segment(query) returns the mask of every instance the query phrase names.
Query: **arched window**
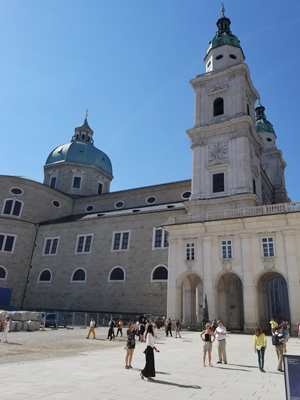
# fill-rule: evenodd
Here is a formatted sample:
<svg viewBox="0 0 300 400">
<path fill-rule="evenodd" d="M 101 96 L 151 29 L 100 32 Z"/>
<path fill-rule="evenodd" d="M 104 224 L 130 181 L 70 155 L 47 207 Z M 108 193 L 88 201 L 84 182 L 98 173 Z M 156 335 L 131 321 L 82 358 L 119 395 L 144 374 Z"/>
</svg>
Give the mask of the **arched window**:
<svg viewBox="0 0 300 400">
<path fill-rule="evenodd" d="M 163 265 L 158 265 L 160 266 L 155 267 L 153 271 L 152 272 L 151 281 L 167 281 L 168 279 L 168 271 L 167 267 Z"/>
<path fill-rule="evenodd" d="M 52 274 L 50 270 L 48 269 L 46 269 L 42 271 L 39 276 L 38 281 L 39 282 L 51 282 L 52 276 Z"/>
<path fill-rule="evenodd" d="M 223 98 L 219 97 L 220 98 L 215 99 L 213 105 L 213 115 L 216 116 L 224 114 L 224 102 Z"/>
<path fill-rule="evenodd" d="M 6 280 L 7 278 L 7 272 L 6 268 L 5 268 L 2 266 L 0 266 L 0 280 Z"/>
<path fill-rule="evenodd" d="M 4 203 L 3 209 L 2 212 L 3 215 L 20 216 L 21 214 L 23 203 L 23 201 L 21 201 L 13 199 L 6 199 Z"/>
<path fill-rule="evenodd" d="M 86 282 L 86 271 L 82 268 L 77 268 L 73 273 L 71 280 L 71 282 Z"/>
<path fill-rule="evenodd" d="M 109 282 L 113 281 L 124 282 L 126 274 L 124 268 L 118 266 L 116 267 L 115 267 L 110 271 L 108 279 Z"/>
</svg>

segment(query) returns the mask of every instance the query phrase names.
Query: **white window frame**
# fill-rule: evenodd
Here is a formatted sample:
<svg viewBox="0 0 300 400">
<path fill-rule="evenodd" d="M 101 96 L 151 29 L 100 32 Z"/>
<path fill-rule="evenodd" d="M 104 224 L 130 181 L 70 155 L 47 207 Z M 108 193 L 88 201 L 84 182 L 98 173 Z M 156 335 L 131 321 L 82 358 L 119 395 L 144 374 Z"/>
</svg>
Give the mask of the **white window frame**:
<svg viewBox="0 0 300 400">
<path fill-rule="evenodd" d="M 48 284 L 52 282 L 52 271 L 48 268 L 44 268 L 46 269 L 43 269 L 40 273 L 38 277 L 37 283 L 44 284 Z M 46 271 L 49 271 L 51 275 L 50 280 L 48 281 L 40 281 L 41 274 Z"/>
<path fill-rule="evenodd" d="M 17 235 L 13 234 L 9 234 L 1 232 L 0 231 L 0 235 L 4 235 L 3 248 L 5 247 L 6 239 L 7 241 L 7 236 L 11 236 L 14 237 L 14 241 L 13 243 L 12 250 L 10 251 L 6 251 L 1 249 L 0 252 L 1 254 L 2 252 L 5 253 L 13 254 L 14 252 L 15 246 L 17 238 Z"/>
<path fill-rule="evenodd" d="M 220 241 L 220 258 L 223 260 L 232 260 L 233 258 L 233 240 L 230 238 L 221 238 Z M 226 250 L 226 257 L 224 257 L 223 250 L 223 246 L 225 246 Z M 229 253 L 229 245 L 231 249 L 231 257 L 228 257 Z M 224 245 L 223 242 L 226 242 Z M 227 242 L 231 242 L 230 244 Z"/>
<path fill-rule="evenodd" d="M 126 280 L 126 273 L 125 269 L 121 266 L 117 266 L 113 267 L 110 271 L 108 275 L 108 282 L 125 282 Z M 124 275 L 124 279 L 122 280 L 111 280 L 111 278 L 110 278 L 112 273 L 115 269 L 119 268 L 123 270 Z"/>
<path fill-rule="evenodd" d="M 87 234 L 78 234 L 77 237 L 75 251 L 74 255 L 75 254 L 90 254 L 92 250 L 93 239 L 94 233 L 91 233 Z M 86 241 L 88 236 L 91 236 L 91 240 L 90 247 L 89 251 L 84 251 L 84 249 L 86 245 Z M 83 251 L 77 251 L 79 243 L 79 241 L 81 237 L 84 237 L 83 246 Z"/>
<path fill-rule="evenodd" d="M 24 201 L 23 201 L 18 198 L 7 198 L 3 200 L 2 215 L 5 216 L 9 216 L 15 218 L 19 218 L 21 217 L 24 204 Z M 13 201 L 10 214 L 4 214 L 4 212 L 7 200 L 8 201 Z M 16 202 L 20 202 L 21 204 L 20 211 L 19 215 L 13 215 L 13 210 Z"/>
<path fill-rule="evenodd" d="M 60 240 L 60 236 L 56 236 L 58 237 L 46 237 L 44 242 L 43 255 L 42 253 L 43 258 L 45 255 L 46 257 L 51 256 L 56 256 L 58 251 L 59 242 Z M 57 238 L 57 242 L 56 251 L 55 253 L 51 253 L 53 245 L 53 241 L 56 240 Z M 45 253 L 46 248 L 48 239 L 49 240 L 51 240 L 50 249 L 49 248 L 50 253 Z"/>
<path fill-rule="evenodd" d="M 72 184 L 72 189 L 75 190 L 81 190 L 82 182 L 82 175 L 73 175 Z M 75 178 L 80 178 L 80 185 L 78 189 L 78 187 L 74 187 L 74 184 Z"/>
<path fill-rule="evenodd" d="M 159 264 L 155 266 L 152 271 L 151 274 L 150 282 L 152 283 L 153 282 L 168 282 L 168 279 L 153 279 L 153 277 L 154 273 L 157 268 L 162 267 L 166 268 L 166 269 L 168 273 L 168 277 L 169 277 L 169 273 L 168 268 L 166 265 L 162 264 Z"/>
<path fill-rule="evenodd" d="M 125 230 L 123 231 L 113 231 L 112 241 L 111 252 L 129 251 L 130 246 L 131 230 Z M 128 245 L 127 249 L 122 249 L 123 242 L 123 238 L 125 233 L 128 233 Z M 114 249 L 115 239 L 116 234 L 120 234 L 120 244 L 119 249 Z"/>
<path fill-rule="evenodd" d="M 267 258 L 274 258 L 276 254 L 275 251 L 275 237 L 272 235 L 264 235 L 263 237 L 262 235 L 260 239 L 261 243 L 261 254 L 262 258 L 266 259 Z M 268 255 L 265 255 L 264 252 L 264 244 L 263 240 L 264 240 L 267 239 L 267 242 L 264 242 L 268 245 L 267 247 Z M 270 246 L 267 244 L 272 243 L 273 245 L 273 255 L 270 255 Z M 272 241 L 269 242 L 270 238 Z"/>
<path fill-rule="evenodd" d="M 87 277 L 87 273 L 85 269 L 86 268 L 80 267 L 79 267 L 75 269 L 72 274 L 71 277 L 70 283 L 76 283 L 74 284 L 78 283 L 80 284 L 82 283 L 86 283 Z M 73 277 L 76 271 L 78 271 L 79 270 L 83 270 L 85 273 L 85 280 L 75 280 L 74 282 Z"/>
<path fill-rule="evenodd" d="M 186 242 L 185 245 L 185 261 L 191 262 L 196 260 L 196 247 L 195 242 Z M 190 253 L 190 257 L 188 260 L 188 253 Z"/>
<path fill-rule="evenodd" d="M 6 281 L 7 279 L 8 273 L 6 268 L 2 265 L 0 265 L 0 268 L 3 268 L 4 269 L 6 274 L 5 277 L 6 278 L 0 278 L 0 281 Z"/>
<path fill-rule="evenodd" d="M 169 244 L 168 246 L 165 246 L 165 238 L 167 234 L 168 236 L 168 232 L 164 231 L 166 230 L 162 228 L 158 228 L 154 227 L 153 230 L 152 248 L 152 250 L 164 249 L 168 249 L 169 248 Z M 162 237 L 161 246 L 155 246 L 156 240 L 156 232 L 158 231 L 162 231 Z"/>
</svg>

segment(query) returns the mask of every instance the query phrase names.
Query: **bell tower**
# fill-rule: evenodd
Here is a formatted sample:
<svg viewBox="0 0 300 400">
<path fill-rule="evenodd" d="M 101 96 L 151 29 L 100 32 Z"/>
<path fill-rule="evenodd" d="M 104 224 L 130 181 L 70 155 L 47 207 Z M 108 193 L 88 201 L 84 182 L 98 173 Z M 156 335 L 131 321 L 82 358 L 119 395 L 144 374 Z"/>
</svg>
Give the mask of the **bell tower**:
<svg viewBox="0 0 300 400">
<path fill-rule="evenodd" d="M 197 76 L 189 82 L 194 90 L 195 97 L 194 106 L 194 126 L 186 132 L 191 140 L 192 156 L 192 193 L 191 200 L 187 206 L 191 213 L 197 213 L 201 207 L 201 211 L 254 206 L 261 204 L 262 200 L 261 189 L 260 158 L 263 148 L 263 142 L 257 133 L 255 127 L 255 102 L 259 95 L 252 83 L 248 67 L 244 62 L 245 57 L 239 41 L 230 31 L 230 20 L 225 15 L 225 9 L 222 7 L 222 17 L 217 21 L 218 31 L 210 43 L 204 60 L 206 64 L 206 73 Z M 203 200 L 200 204 L 197 200 Z"/>
</svg>

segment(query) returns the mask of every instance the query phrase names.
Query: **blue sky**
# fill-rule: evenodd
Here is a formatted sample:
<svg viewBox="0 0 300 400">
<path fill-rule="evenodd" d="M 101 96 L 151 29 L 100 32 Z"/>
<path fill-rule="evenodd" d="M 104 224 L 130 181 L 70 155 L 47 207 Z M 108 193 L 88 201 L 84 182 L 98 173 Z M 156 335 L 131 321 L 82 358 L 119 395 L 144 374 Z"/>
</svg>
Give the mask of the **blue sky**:
<svg viewBox="0 0 300 400">
<path fill-rule="evenodd" d="M 192 154 L 186 130 L 193 127 L 194 97 L 189 81 L 197 75 L 205 72 L 204 57 L 208 45 L 217 30 L 216 23 L 221 14 L 221 2 L 214 0 L 47 0 L 0 0 L 0 47 L 1 51 L 0 102 L 1 125 L 0 174 L 23 176 L 43 182 L 43 166 L 49 153 L 57 146 L 70 141 L 75 127 L 83 123 L 85 110 L 89 110 L 88 122 L 94 131 L 95 145 L 107 154 L 112 161 L 114 177 L 111 187 L 112 191 L 190 179 Z M 299 153 L 298 93 L 300 80 L 299 26 L 300 22 L 300 2 L 296 0 L 277 1 L 265 0 L 240 1 L 228 0 L 225 4 L 225 15 L 231 19 L 231 31 L 240 39 L 254 86 L 258 91 L 268 119 L 274 126 L 277 137 L 277 145 L 288 165 L 286 172 L 286 185 L 292 201 L 300 201 L 300 188 L 298 183 Z"/>
</svg>

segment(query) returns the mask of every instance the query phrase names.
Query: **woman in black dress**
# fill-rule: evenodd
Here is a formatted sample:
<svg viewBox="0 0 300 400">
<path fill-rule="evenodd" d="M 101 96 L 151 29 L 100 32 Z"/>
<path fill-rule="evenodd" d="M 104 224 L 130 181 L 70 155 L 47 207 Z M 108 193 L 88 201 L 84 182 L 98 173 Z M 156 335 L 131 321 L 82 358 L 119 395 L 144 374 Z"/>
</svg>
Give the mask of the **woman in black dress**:
<svg viewBox="0 0 300 400">
<path fill-rule="evenodd" d="M 133 354 L 135 347 L 135 335 L 139 336 L 136 325 L 130 322 L 128 325 L 127 336 L 127 350 L 125 360 L 125 369 L 132 369 L 131 363 L 132 361 Z"/>
<path fill-rule="evenodd" d="M 145 376 L 150 381 L 154 380 L 153 377 L 155 377 L 155 373 L 154 354 L 154 350 L 159 353 L 159 351 L 154 345 L 154 333 L 153 326 L 151 323 L 148 327 L 146 335 L 146 343 L 147 347 L 145 351 L 146 359 L 146 364 L 140 375 L 143 380 Z"/>
</svg>

